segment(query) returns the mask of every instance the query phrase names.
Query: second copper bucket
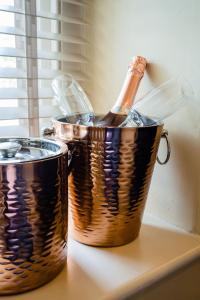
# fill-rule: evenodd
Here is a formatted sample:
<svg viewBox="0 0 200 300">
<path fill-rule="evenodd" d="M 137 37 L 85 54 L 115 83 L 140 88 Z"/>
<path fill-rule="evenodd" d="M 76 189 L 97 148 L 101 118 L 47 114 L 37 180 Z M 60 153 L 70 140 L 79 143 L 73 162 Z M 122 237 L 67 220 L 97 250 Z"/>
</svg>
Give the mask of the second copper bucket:
<svg viewBox="0 0 200 300">
<path fill-rule="evenodd" d="M 111 247 L 125 244 L 133 240 L 138 236 L 141 225 L 141 221 L 154 166 L 156 160 L 159 143 L 163 133 L 163 124 L 149 127 L 133 128 L 109 128 L 89 127 L 65 123 L 63 119 L 56 119 L 53 124 L 56 135 L 59 139 L 66 141 L 74 150 L 72 157 L 72 166 L 71 173 L 69 177 L 69 198 L 70 210 L 72 218 L 72 230 L 73 238 L 82 243 L 95 246 Z"/>
</svg>

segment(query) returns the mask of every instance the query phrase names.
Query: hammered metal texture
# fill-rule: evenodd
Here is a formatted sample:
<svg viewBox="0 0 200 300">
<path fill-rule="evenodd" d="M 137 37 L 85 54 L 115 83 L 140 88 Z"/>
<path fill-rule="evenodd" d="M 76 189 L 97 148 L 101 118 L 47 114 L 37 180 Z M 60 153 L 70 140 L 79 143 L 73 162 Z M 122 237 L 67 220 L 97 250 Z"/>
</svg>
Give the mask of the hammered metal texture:
<svg viewBox="0 0 200 300">
<path fill-rule="evenodd" d="M 138 236 L 141 225 L 141 221 L 156 158 L 162 131 L 163 125 L 137 128 L 107 128 L 89 127 L 64 123 L 63 119 L 56 119 L 53 124 L 57 137 L 66 142 L 73 151 L 71 173 L 69 177 L 69 204 L 72 221 L 71 229 L 73 238 L 82 243 L 95 246 L 111 247 L 125 244 L 133 240 Z"/>
<path fill-rule="evenodd" d="M 64 265 L 66 261 L 67 216 L 67 155 L 65 155 L 41 161 L 18 164 L 0 165 L 0 294 L 11 294 L 23 292 L 40 286 L 54 278 Z"/>
</svg>

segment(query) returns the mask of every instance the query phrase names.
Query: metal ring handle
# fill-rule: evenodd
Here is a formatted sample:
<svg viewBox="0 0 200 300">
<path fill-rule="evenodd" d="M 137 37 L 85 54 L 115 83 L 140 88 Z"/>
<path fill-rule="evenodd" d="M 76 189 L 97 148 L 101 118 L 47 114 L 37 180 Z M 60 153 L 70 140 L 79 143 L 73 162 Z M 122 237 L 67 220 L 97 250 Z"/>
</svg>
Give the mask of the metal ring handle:
<svg viewBox="0 0 200 300">
<path fill-rule="evenodd" d="M 50 127 L 48 128 L 42 128 L 41 133 L 43 137 L 49 137 L 50 136 L 55 135 L 55 131 L 54 127 Z"/>
<path fill-rule="evenodd" d="M 161 138 L 164 138 L 166 142 L 167 149 L 167 153 L 166 157 L 164 161 L 161 161 L 157 155 L 157 162 L 161 165 L 162 165 L 166 164 L 169 160 L 171 152 L 171 149 L 170 144 L 168 138 L 168 131 L 166 130 L 164 130 L 161 135 Z"/>
</svg>

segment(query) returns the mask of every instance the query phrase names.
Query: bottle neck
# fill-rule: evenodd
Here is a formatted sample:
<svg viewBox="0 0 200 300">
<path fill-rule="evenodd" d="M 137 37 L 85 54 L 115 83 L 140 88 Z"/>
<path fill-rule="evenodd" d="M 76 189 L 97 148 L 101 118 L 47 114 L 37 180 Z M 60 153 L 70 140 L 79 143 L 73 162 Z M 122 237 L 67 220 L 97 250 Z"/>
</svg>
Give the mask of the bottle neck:
<svg viewBox="0 0 200 300">
<path fill-rule="evenodd" d="M 133 105 L 134 101 L 140 82 L 141 78 L 142 80 L 143 75 L 139 74 L 137 71 L 129 69 L 127 74 L 123 85 L 117 100 L 111 110 L 111 112 L 120 114 L 124 114 L 127 115 L 130 109 Z"/>
</svg>

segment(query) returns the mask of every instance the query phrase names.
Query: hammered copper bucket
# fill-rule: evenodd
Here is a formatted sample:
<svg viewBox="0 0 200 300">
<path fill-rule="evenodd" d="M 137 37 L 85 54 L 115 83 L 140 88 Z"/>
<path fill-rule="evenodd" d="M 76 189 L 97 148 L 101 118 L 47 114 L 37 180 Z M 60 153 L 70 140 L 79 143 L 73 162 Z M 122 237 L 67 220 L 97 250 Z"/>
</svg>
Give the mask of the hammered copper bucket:
<svg viewBox="0 0 200 300">
<path fill-rule="evenodd" d="M 65 123 L 64 119 L 58 118 L 53 121 L 54 132 L 56 137 L 66 142 L 73 152 L 72 159 L 72 168 L 68 179 L 69 185 L 69 204 L 72 221 L 71 226 L 72 236 L 75 240 L 88 245 L 109 247 L 122 245 L 130 242 L 138 236 L 140 230 L 142 217 L 149 188 L 153 170 L 161 137 L 167 138 L 168 151 L 170 150 L 166 131 L 163 131 L 163 124 L 148 127 L 132 128 L 117 128 L 109 127 L 105 128 L 93 127 L 89 127 Z M 167 157 L 163 163 L 166 163 L 169 158 L 169 151 Z"/>
<path fill-rule="evenodd" d="M 1 138 L 0 142 L 16 142 L 20 144 L 22 148 L 15 158 L 0 159 L 0 294 L 12 294 L 19 293 L 36 288 L 51 280 L 59 273 L 66 263 L 67 227 L 68 218 L 67 173 L 67 145 L 46 140 L 23 138 L 11 138 L 7 139 Z"/>
</svg>

